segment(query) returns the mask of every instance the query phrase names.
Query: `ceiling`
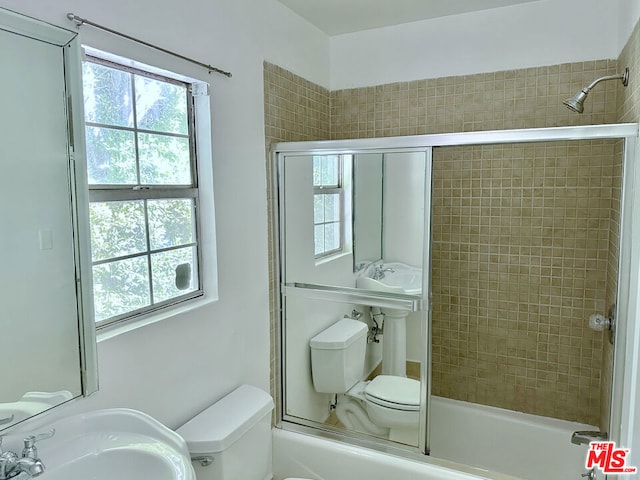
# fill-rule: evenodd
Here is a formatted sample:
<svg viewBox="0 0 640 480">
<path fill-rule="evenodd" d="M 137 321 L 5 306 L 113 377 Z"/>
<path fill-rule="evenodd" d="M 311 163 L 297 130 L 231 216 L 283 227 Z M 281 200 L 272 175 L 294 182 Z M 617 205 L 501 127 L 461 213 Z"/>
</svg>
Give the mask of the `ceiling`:
<svg viewBox="0 0 640 480">
<path fill-rule="evenodd" d="M 278 0 L 283 4 L 319 28 L 330 36 L 388 26 L 445 16 L 530 2 L 539 0 Z"/>
</svg>

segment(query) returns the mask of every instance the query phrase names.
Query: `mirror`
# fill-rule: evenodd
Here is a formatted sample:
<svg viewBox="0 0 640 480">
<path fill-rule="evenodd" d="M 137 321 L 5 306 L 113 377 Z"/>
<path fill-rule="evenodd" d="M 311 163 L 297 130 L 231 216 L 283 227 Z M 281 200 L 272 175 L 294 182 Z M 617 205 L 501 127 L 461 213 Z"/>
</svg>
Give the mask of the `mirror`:
<svg viewBox="0 0 640 480">
<path fill-rule="evenodd" d="M 421 388 L 422 352 L 419 341 L 427 312 L 422 309 L 423 287 L 422 277 L 427 156 L 424 149 L 402 151 L 366 151 L 354 153 L 291 154 L 282 156 L 279 166 L 281 250 L 283 279 L 284 407 L 287 418 L 345 432 L 354 432 L 415 447 L 420 443 L 417 419 L 419 402 L 412 406 L 410 428 L 391 430 L 384 420 L 374 421 L 361 401 L 367 386 L 389 380 L 418 395 Z M 333 373 L 344 374 L 350 378 L 330 379 Z M 349 359 L 336 360 L 346 350 Z M 415 338 L 416 342 L 408 343 L 406 338 Z"/>
<path fill-rule="evenodd" d="M 363 264 L 380 260 L 387 262 L 399 262 L 414 266 L 422 265 L 423 245 L 425 153 L 421 151 L 415 152 L 367 153 L 354 155 L 353 197 L 354 213 L 353 217 L 354 233 L 354 271 L 358 271 Z"/>
<path fill-rule="evenodd" d="M 353 195 L 353 204 L 358 208 L 358 215 L 353 217 L 354 245 L 354 272 L 360 271 L 367 263 L 383 259 L 383 220 L 384 154 L 380 153 L 373 154 L 358 154 L 354 156 Z"/>
<path fill-rule="evenodd" d="M 285 157 L 281 169 L 283 178 L 282 201 L 284 224 L 284 245 L 283 252 L 286 282 L 335 286 L 422 296 L 420 271 L 423 253 L 424 198 L 426 154 L 421 151 L 359 153 L 355 154 L 292 155 Z M 374 282 L 365 280 L 374 276 L 377 265 L 387 272 Z M 401 274 L 407 279 L 411 276 L 413 284 L 392 284 Z"/>
<path fill-rule="evenodd" d="M 91 306 L 89 301 L 81 296 L 79 235 L 77 227 L 85 211 L 81 201 L 82 192 L 76 191 L 73 163 L 69 160 L 72 148 L 78 158 L 82 148 L 70 143 L 68 110 L 76 100 L 63 101 L 76 89 L 79 59 L 76 34 L 0 8 L 0 53 L 5 74 L 0 77 L 1 131 L 0 153 L 5 181 L 0 191 L 0 300 L 4 342 L 0 355 L 0 363 L 11 371 L 3 377 L 0 393 L 0 429 L 8 427 L 61 403 L 95 390 L 94 347 L 93 330 L 84 326 L 92 324 L 91 316 L 82 314 Z"/>
</svg>

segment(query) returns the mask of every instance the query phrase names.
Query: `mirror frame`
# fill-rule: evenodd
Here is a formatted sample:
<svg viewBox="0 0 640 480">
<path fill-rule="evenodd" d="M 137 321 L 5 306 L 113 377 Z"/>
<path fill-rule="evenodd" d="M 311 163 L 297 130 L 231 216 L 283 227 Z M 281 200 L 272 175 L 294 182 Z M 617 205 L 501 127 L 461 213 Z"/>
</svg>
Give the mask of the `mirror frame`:
<svg viewBox="0 0 640 480">
<path fill-rule="evenodd" d="M 79 33 L 59 27 L 0 7 L 0 30 L 60 47 L 65 75 L 65 112 L 67 120 L 68 176 L 71 198 L 71 212 L 73 227 L 76 285 L 76 299 L 77 321 L 80 350 L 80 363 L 78 372 L 81 383 L 81 394 L 84 398 L 98 391 L 97 349 L 92 296 L 92 276 L 90 256 L 89 217 L 86 163 L 86 151 L 84 135 L 84 117 L 82 85 L 82 54 Z M 16 422 L 0 429 L 11 428 L 21 422 Z"/>
</svg>

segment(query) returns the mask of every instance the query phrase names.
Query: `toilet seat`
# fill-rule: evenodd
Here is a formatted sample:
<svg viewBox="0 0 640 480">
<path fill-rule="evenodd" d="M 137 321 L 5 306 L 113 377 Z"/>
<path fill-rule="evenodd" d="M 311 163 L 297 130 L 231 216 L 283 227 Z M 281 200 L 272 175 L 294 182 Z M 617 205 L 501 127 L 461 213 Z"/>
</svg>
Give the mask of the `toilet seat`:
<svg viewBox="0 0 640 480">
<path fill-rule="evenodd" d="M 367 400 L 377 405 L 395 410 L 410 411 L 419 411 L 420 407 L 420 382 L 416 380 L 404 377 L 385 375 L 379 375 L 368 383 L 364 390 L 364 395 Z"/>
</svg>

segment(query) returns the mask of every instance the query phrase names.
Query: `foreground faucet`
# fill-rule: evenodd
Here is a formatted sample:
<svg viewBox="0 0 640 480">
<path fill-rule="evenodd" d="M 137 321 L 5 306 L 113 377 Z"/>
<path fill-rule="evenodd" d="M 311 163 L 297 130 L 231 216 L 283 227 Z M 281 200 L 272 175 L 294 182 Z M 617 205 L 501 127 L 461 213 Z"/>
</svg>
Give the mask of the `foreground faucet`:
<svg viewBox="0 0 640 480">
<path fill-rule="evenodd" d="M 50 431 L 39 435 L 35 435 L 27 436 L 24 440 L 24 447 L 21 458 L 16 453 L 9 451 L 1 452 L 2 437 L 0 437 L 0 480 L 6 480 L 10 479 L 19 480 L 26 480 L 41 475 L 45 470 L 45 466 L 38 457 L 38 453 L 35 444 L 40 441 L 52 437 L 55 433 L 55 429 L 51 429 Z"/>
</svg>

